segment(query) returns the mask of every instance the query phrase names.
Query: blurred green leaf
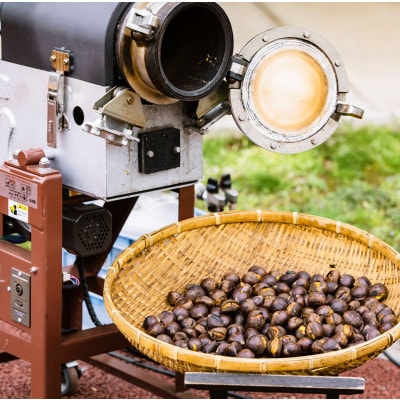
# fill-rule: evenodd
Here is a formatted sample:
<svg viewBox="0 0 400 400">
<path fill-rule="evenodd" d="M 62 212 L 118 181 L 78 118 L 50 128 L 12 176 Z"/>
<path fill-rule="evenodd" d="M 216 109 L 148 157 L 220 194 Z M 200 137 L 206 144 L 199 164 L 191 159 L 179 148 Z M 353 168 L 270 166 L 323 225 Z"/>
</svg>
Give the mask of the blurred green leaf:
<svg viewBox="0 0 400 400">
<path fill-rule="evenodd" d="M 400 128 L 395 124 L 388 126 L 367 126 L 355 129 L 350 125 L 344 125 L 322 145 L 312 150 L 302 153 L 290 155 L 277 154 L 265 150 L 255 145 L 244 136 L 235 132 L 223 131 L 213 131 L 206 136 L 204 142 L 204 174 L 205 180 L 209 177 L 219 178 L 224 173 L 230 172 L 234 188 L 239 191 L 239 200 L 236 209 L 266 209 L 284 211 L 297 211 L 326 217 L 355 225 L 372 233 L 396 248 L 400 249 Z M 205 209 L 205 202 L 197 201 L 196 206 Z"/>
</svg>

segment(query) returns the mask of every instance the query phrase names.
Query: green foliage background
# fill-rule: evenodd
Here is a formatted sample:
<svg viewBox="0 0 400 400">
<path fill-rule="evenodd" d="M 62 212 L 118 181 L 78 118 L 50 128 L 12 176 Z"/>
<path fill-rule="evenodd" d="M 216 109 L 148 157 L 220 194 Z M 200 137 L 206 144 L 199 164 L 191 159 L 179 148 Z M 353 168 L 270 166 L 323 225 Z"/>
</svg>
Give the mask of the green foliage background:
<svg viewBox="0 0 400 400">
<path fill-rule="evenodd" d="M 261 209 L 284 211 L 295 211 L 317 215 L 352 224 L 373 234 L 400 250 L 400 124 L 394 123 L 387 126 L 364 126 L 356 129 L 349 125 L 343 125 L 322 145 L 307 152 L 291 155 L 274 154 L 255 145 L 244 136 L 230 131 L 211 131 L 204 139 L 204 185 L 209 177 L 219 178 L 224 173 L 230 172 L 232 179 L 233 187 L 239 191 L 238 210 Z M 205 203 L 198 199 L 196 206 L 205 210 Z"/>
</svg>

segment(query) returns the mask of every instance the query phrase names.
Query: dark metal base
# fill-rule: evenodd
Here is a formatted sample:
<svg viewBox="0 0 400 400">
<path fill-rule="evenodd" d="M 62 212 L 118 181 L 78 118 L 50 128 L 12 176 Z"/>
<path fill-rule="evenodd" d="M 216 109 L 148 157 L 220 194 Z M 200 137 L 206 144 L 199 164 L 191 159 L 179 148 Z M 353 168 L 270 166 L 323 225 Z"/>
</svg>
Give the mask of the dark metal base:
<svg viewBox="0 0 400 400">
<path fill-rule="evenodd" d="M 184 377 L 184 384 L 186 388 L 190 388 L 204 390 L 208 390 L 210 394 L 210 398 L 228 398 L 228 391 L 265 392 L 296 393 L 311 393 L 326 394 L 326 398 L 339 398 L 339 394 L 356 394 L 363 393 L 365 389 L 365 380 L 362 378 L 353 378 L 330 376 L 303 376 L 281 375 L 242 374 L 230 373 L 219 373 L 187 372 Z"/>
</svg>

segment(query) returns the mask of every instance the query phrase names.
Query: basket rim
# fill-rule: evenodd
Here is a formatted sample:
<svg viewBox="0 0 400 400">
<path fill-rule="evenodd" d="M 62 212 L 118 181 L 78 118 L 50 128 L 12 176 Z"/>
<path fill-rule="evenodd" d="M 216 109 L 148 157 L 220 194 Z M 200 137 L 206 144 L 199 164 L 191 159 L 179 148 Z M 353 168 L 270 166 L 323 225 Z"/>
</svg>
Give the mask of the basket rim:
<svg viewBox="0 0 400 400">
<path fill-rule="evenodd" d="M 372 250 L 378 248 L 380 252 L 395 262 L 396 267 L 400 269 L 400 254 L 392 247 L 380 239 L 365 231 L 352 225 L 324 217 L 295 212 L 265 211 L 261 210 L 245 211 L 232 210 L 208 214 L 183 220 L 143 235 L 120 254 L 109 268 L 104 285 L 104 301 L 105 307 L 111 318 L 118 328 L 127 328 L 135 334 L 129 338 L 140 351 L 143 346 L 141 342 L 145 341 L 158 351 L 165 348 L 168 354 L 174 354 L 174 361 L 188 362 L 192 365 L 214 364 L 212 368 L 216 371 L 227 372 L 239 372 L 237 367 L 245 361 L 247 369 L 240 372 L 277 373 L 275 368 L 285 364 L 285 373 L 305 368 L 311 371 L 325 370 L 331 366 L 337 365 L 338 359 L 343 363 L 350 362 L 371 353 L 370 350 L 378 347 L 384 349 L 388 347 L 400 338 L 400 323 L 396 324 L 393 328 L 368 341 L 346 348 L 332 352 L 295 357 L 273 358 L 261 358 L 247 359 L 197 352 L 166 343 L 149 335 L 144 331 L 129 323 L 119 311 L 114 306 L 110 289 L 121 268 L 135 256 L 139 254 L 144 250 L 169 237 L 190 230 L 231 223 L 253 222 L 268 223 L 284 223 L 312 227 L 345 235 L 358 241 Z"/>
<path fill-rule="evenodd" d="M 235 210 L 217 212 L 186 219 L 173 223 L 147 234 L 141 236 L 121 253 L 114 261 L 112 265 L 124 259 L 125 255 L 131 256 L 137 254 L 170 236 L 177 235 L 183 232 L 206 227 L 225 224 L 245 222 L 274 223 L 281 223 L 312 227 L 329 231 L 347 236 L 361 243 L 366 245 L 371 249 L 379 248 L 382 253 L 392 259 L 396 259 L 397 265 L 400 266 L 400 253 L 391 246 L 376 236 L 364 230 L 350 224 L 324 217 L 317 216 L 305 213 L 276 211 L 254 210 L 247 211 Z"/>
</svg>

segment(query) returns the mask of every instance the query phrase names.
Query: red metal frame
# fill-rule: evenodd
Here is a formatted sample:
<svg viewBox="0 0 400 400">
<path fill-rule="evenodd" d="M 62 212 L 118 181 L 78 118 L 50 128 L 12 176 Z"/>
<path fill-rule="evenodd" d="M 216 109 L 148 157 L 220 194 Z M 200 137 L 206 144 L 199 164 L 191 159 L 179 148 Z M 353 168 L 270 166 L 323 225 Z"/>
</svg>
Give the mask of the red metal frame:
<svg viewBox="0 0 400 400">
<path fill-rule="evenodd" d="M 25 250 L 4 241 L 0 241 L 0 317 L 1 321 L 0 342 L 0 347 L 3 351 L 25 360 L 31 363 L 32 397 L 59 397 L 61 384 L 61 355 L 59 350 L 61 337 L 62 282 L 60 274 L 62 238 L 62 178 L 58 171 L 48 169 L 44 170 L 34 166 L 17 167 L 11 164 L 4 164 L 0 169 L 1 173 L 20 182 L 25 182 L 37 189 L 37 202 L 35 207 L 28 206 L 28 222 L 31 228 L 32 251 Z M 10 313 L 10 268 L 15 268 L 31 276 L 31 327 L 26 327 L 11 320 Z M 9 198 L 0 195 L 0 210 L 1 214 L 0 227 L 3 227 L 3 215 L 9 215 Z M 21 204 L 27 203 L 21 198 Z"/>
<path fill-rule="evenodd" d="M 61 365 L 69 361 L 82 359 L 119 376 L 123 367 L 104 353 L 125 348 L 130 345 L 113 324 L 82 330 L 82 295 L 79 290 L 67 291 L 63 297 L 62 282 L 62 212 L 63 202 L 75 200 L 63 198 L 62 176 L 58 171 L 48 168 L 42 168 L 38 163 L 42 153 L 36 150 L 21 152 L 15 162 L 7 162 L 0 166 L 0 175 L 24 183 L 33 188 L 37 202 L 33 204 L 23 199 L 18 200 L 28 208 L 27 221 L 31 230 L 31 251 L 24 249 L 16 245 L 0 239 L 0 361 L 7 361 L 14 358 L 23 359 L 31 363 L 31 398 L 59 398 L 61 393 Z M 11 279 L 11 267 L 31 276 L 31 323 L 28 327 L 12 320 L 10 315 L 11 299 L 10 291 Z M 113 214 L 113 243 L 119 234 L 138 198 L 131 198 L 108 203 L 103 206 Z M 89 289 L 95 293 L 102 294 L 104 282 L 97 275 L 108 255 L 109 250 L 101 254 L 87 258 L 85 265 Z M 194 208 L 194 186 L 179 189 L 179 219 L 192 217 Z M 160 382 L 156 382 L 134 368 L 130 373 L 124 372 L 125 379 L 160 394 Z M 4 218 L 10 214 L 10 197 L 0 187 L 0 236 L 4 235 Z M 178 375 L 177 384 L 164 387 L 161 392 L 164 397 L 181 397 L 177 392 L 177 386 L 182 378 Z M 63 335 L 62 328 L 73 328 L 71 333 Z M 75 272 L 76 266 L 70 266 L 69 270 Z"/>
</svg>

